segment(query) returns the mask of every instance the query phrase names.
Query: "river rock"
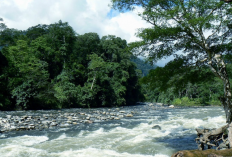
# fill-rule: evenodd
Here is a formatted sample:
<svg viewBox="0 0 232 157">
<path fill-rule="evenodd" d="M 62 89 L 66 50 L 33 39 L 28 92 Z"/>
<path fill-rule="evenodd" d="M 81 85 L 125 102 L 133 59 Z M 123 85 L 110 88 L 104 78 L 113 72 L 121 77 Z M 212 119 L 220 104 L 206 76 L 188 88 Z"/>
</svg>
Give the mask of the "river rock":
<svg viewBox="0 0 232 157">
<path fill-rule="evenodd" d="M 123 115 L 118 115 L 119 118 L 123 118 L 125 116 Z"/>
<path fill-rule="evenodd" d="M 133 117 L 133 115 L 131 114 L 127 114 L 126 117 Z"/>
<path fill-rule="evenodd" d="M 158 125 L 156 125 L 151 128 L 154 129 L 161 130 L 161 127 Z"/>
<path fill-rule="evenodd" d="M 92 123 L 94 122 L 90 120 L 86 120 L 85 123 Z"/>
<path fill-rule="evenodd" d="M 17 115 L 9 113 L 3 114 L 3 117 L 0 117 L 0 132 L 4 132 L 16 130 L 18 131 L 23 130 L 30 130 L 34 129 L 41 130 L 48 128 L 57 127 L 55 128 L 62 127 L 67 127 L 81 123 L 89 123 L 102 122 L 110 120 L 119 120 L 124 117 L 131 117 L 139 111 L 135 110 L 137 109 L 127 110 L 127 108 L 116 108 L 108 109 L 104 108 L 96 109 L 92 109 L 88 110 L 84 109 L 76 109 L 78 110 L 72 112 L 64 110 L 51 113 L 52 112 L 42 111 L 42 113 L 34 113 L 30 111 L 26 112 L 22 110 L 23 113 L 19 112 L 19 115 Z"/>
<path fill-rule="evenodd" d="M 62 128 L 65 128 L 70 126 L 70 124 L 66 124 L 68 123 L 64 124 L 60 124 L 61 129 Z"/>
<path fill-rule="evenodd" d="M 26 126 L 20 126 L 19 129 L 23 129 L 22 130 L 26 129 Z"/>
<path fill-rule="evenodd" d="M 67 123 L 72 124 L 72 121 L 67 121 Z"/>
<path fill-rule="evenodd" d="M 28 126 L 28 129 L 34 129 L 36 127 L 34 126 Z"/>
<path fill-rule="evenodd" d="M 169 108 L 174 108 L 174 105 L 170 105 Z"/>
<path fill-rule="evenodd" d="M 57 126 L 59 124 L 55 122 L 53 122 L 49 125 L 53 126 Z"/>
<path fill-rule="evenodd" d="M 42 124 L 50 124 L 52 122 L 50 121 L 45 120 L 47 121 L 42 121 Z"/>
<path fill-rule="evenodd" d="M 72 120 L 74 118 L 72 116 L 68 116 L 67 118 L 68 120 Z"/>
</svg>

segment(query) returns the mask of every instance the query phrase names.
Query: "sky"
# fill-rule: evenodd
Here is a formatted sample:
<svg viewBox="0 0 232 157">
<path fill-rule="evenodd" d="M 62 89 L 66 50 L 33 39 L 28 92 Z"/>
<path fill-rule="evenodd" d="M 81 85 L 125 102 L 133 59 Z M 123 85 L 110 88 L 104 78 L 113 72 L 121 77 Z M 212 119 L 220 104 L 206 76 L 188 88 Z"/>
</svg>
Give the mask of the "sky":
<svg viewBox="0 0 232 157">
<path fill-rule="evenodd" d="M 71 27 L 79 34 L 94 32 L 98 33 L 101 37 L 105 35 L 114 35 L 126 40 L 128 43 L 140 40 L 135 34 L 139 28 L 144 28 L 151 27 L 151 25 L 141 19 L 138 15 L 139 12 L 142 12 L 142 8 L 138 7 L 133 11 L 130 11 L 123 13 L 114 10 L 109 7 L 111 0 L 1 0 L 0 7 L 0 16 L 4 21 L 8 28 L 13 28 L 21 30 L 25 30 L 30 27 L 40 24 L 49 24 L 57 22 L 61 20 L 64 22 L 68 22 Z M 170 59 L 162 60 L 156 63 L 159 66 L 164 66 L 166 62 L 172 58 L 168 58 Z"/>
</svg>

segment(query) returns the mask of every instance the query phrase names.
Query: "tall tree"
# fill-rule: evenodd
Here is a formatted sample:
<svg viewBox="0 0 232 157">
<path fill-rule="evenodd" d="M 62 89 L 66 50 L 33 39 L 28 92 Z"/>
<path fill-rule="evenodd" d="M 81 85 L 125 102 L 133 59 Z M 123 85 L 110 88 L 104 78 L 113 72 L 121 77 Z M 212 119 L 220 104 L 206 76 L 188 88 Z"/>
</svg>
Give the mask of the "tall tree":
<svg viewBox="0 0 232 157">
<path fill-rule="evenodd" d="M 223 1 L 215 0 L 191 0 L 187 1 L 181 0 L 170 0 L 166 1 L 162 0 L 112 0 L 112 6 L 116 9 L 123 11 L 130 9 L 133 9 L 138 6 L 144 8 L 143 12 L 139 14 L 143 19 L 153 26 L 150 28 L 140 29 L 137 35 L 142 41 L 131 44 L 132 47 L 141 47 L 136 52 L 145 52 L 149 54 L 149 59 L 155 61 L 156 61 L 169 56 L 180 57 L 184 54 L 186 57 L 186 62 L 185 66 L 198 66 L 207 65 L 215 75 L 223 81 L 224 85 L 224 96 L 220 98 L 221 103 L 223 104 L 226 115 L 226 123 L 232 123 L 232 108 L 230 84 L 226 68 L 226 64 L 224 57 L 231 54 L 232 46 L 231 42 L 232 40 L 232 7 L 231 3 L 224 3 Z M 232 139 L 230 139 L 231 143 L 232 146 Z M 179 53 L 181 50 L 182 54 Z"/>
<path fill-rule="evenodd" d="M 9 49 L 4 55 L 6 55 L 10 66 L 8 70 L 9 76 L 9 85 L 8 85 L 11 90 L 12 98 L 13 96 L 16 100 L 17 105 L 22 107 L 26 109 L 30 100 L 35 98 L 39 96 L 40 90 L 46 87 L 47 87 L 49 74 L 48 75 L 47 68 L 47 63 L 36 58 L 31 48 L 28 46 L 27 41 L 22 40 L 18 40 L 16 44 L 16 46 L 10 46 Z"/>
<path fill-rule="evenodd" d="M 3 35 L 5 31 L 7 28 L 7 26 L 3 23 L 3 19 L 1 17 L 0 20 L 0 109 L 8 110 L 12 108 L 13 108 L 13 106 L 11 102 L 11 97 L 10 92 L 7 87 L 8 83 L 7 73 L 6 70 L 8 66 L 8 62 L 6 58 L 2 53 L 2 48 L 5 46 L 7 38 Z"/>
</svg>

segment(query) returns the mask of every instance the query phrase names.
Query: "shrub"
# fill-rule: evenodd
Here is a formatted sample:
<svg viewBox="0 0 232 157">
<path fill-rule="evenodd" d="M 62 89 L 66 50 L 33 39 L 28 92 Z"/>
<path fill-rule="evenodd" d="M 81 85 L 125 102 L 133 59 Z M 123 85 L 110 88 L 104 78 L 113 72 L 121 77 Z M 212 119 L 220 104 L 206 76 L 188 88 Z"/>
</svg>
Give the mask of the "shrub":
<svg viewBox="0 0 232 157">
<path fill-rule="evenodd" d="M 209 105 L 221 105 L 221 102 L 218 100 L 211 100 L 209 103 Z"/>
<path fill-rule="evenodd" d="M 175 105 L 181 105 L 181 99 L 179 98 L 177 98 L 173 100 L 172 104 Z"/>
</svg>

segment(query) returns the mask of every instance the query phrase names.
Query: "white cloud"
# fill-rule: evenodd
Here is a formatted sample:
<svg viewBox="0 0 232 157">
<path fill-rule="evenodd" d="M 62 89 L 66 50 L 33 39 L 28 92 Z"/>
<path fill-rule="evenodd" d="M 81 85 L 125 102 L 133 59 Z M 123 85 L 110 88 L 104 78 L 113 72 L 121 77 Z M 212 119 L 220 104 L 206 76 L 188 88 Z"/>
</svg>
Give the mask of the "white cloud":
<svg viewBox="0 0 232 157">
<path fill-rule="evenodd" d="M 143 27 L 147 27 L 150 25 L 145 22 L 137 15 L 137 11 L 121 13 L 114 17 L 109 18 L 108 13 L 110 13 L 111 9 L 109 5 L 111 1 L 109 0 L 1 0 L 4 1 L 0 3 L 1 16 L 4 20 L 6 24 L 9 28 L 14 28 L 24 30 L 32 26 L 39 24 L 49 24 L 54 23 L 60 20 L 67 22 L 72 26 L 77 33 L 82 34 L 90 32 L 96 32 L 101 36 L 110 34 L 118 36 L 130 42 L 138 40 L 135 36 L 137 29 Z M 137 8 L 137 10 L 141 10 L 141 8 Z"/>
<path fill-rule="evenodd" d="M 135 34 L 139 28 L 143 28 L 150 27 L 151 25 L 144 21 L 137 15 L 138 11 L 141 11 L 141 8 L 137 8 L 135 11 L 131 12 L 121 13 L 117 16 L 112 18 L 109 22 L 109 24 L 106 28 L 107 31 L 110 32 L 114 32 L 123 36 L 123 38 L 127 39 L 128 42 L 138 41 L 140 39 L 136 37 Z M 113 25 L 117 25 L 117 27 L 113 27 Z"/>
<path fill-rule="evenodd" d="M 4 20 L 5 24 L 10 28 L 14 28 L 22 30 L 25 30 L 30 27 L 40 24 L 49 24 L 57 22 L 61 20 L 64 22 L 68 22 L 78 34 L 82 34 L 90 32 L 94 32 L 98 33 L 101 37 L 105 35 L 113 35 L 121 37 L 122 39 L 126 39 L 128 43 L 140 40 L 135 35 L 138 28 L 145 28 L 151 25 L 144 21 L 138 16 L 138 12 L 142 12 L 142 8 L 138 7 L 132 12 L 120 13 L 111 10 L 109 6 L 111 0 L 1 0 L 0 7 L 0 15 Z M 110 12 L 114 16 L 112 17 L 109 16 Z"/>
</svg>

